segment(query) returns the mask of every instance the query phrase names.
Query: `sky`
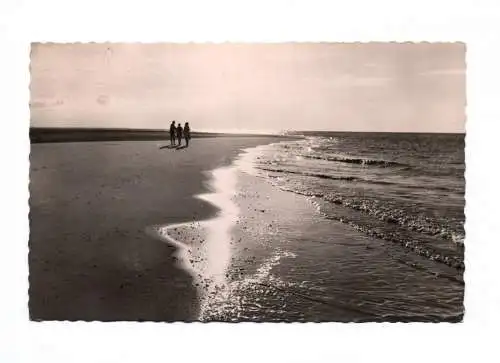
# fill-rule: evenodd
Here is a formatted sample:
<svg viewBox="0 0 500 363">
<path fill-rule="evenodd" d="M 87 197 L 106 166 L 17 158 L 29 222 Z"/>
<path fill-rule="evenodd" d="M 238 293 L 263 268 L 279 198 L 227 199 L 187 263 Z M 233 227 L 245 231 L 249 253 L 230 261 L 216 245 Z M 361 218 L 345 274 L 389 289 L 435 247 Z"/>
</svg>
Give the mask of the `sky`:
<svg viewBox="0 0 500 363">
<path fill-rule="evenodd" d="M 307 130 L 409 132 L 464 132 L 466 94 L 465 71 L 465 45 L 460 43 L 302 43 L 264 44 L 140 44 L 107 44 L 103 43 L 47 44 L 32 44 L 30 99 L 31 125 L 39 127 L 102 127 L 167 129 L 171 120 L 189 123 L 194 131 L 258 131 Z"/>
</svg>

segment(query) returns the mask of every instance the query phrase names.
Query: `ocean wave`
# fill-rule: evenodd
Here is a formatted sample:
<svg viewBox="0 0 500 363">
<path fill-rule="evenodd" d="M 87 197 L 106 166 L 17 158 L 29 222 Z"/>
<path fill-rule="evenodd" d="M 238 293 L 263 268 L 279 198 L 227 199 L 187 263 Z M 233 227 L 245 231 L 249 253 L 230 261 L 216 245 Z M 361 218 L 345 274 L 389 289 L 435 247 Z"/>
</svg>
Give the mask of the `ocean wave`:
<svg viewBox="0 0 500 363">
<path fill-rule="evenodd" d="M 421 256 L 433 261 L 441 263 L 462 271 L 465 269 L 463 253 L 455 254 L 448 254 L 430 244 L 426 244 L 420 239 L 414 239 L 404 236 L 404 234 L 395 232 L 383 231 L 372 229 L 365 225 L 358 224 L 344 217 L 337 217 L 329 215 L 325 215 L 326 218 L 336 220 L 349 225 L 355 229 L 364 233 L 371 237 L 397 243 L 403 247 Z M 455 281 L 459 282 L 462 280 L 455 279 Z"/>
<path fill-rule="evenodd" d="M 384 160 L 376 159 L 352 158 L 348 157 L 330 156 L 326 155 L 315 155 L 301 154 L 300 156 L 304 158 L 311 159 L 346 163 L 362 165 L 369 165 L 385 167 L 397 166 L 406 167 L 411 167 L 410 165 L 393 161 Z"/>
<path fill-rule="evenodd" d="M 351 181 L 377 185 L 382 185 L 395 186 L 412 189 L 422 189 L 426 190 L 430 187 L 423 185 L 419 185 L 405 184 L 394 182 L 379 180 L 374 180 L 362 178 L 351 176 L 337 176 L 329 174 L 308 172 L 301 171 L 297 171 L 284 168 L 271 168 L 263 166 L 257 166 L 257 170 L 258 169 L 268 172 L 278 173 L 285 174 L 290 174 L 323 179 L 335 180 L 342 181 Z M 449 192 L 454 192 L 455 190 L 451 188 L 444 187 L 438 186 L 432 186 L 432 189 L 435 190 Z M 274 163 L 269 163 L 272 165 Z"/>
<path fill-rule="evenodd" d="M 415 214 L 410 214 L 403 208 L 396 208 L 389 205 L 385 205 L 379 201 L 361 198 L 357 199 L 344 196 L 338 193 L 325 193 L 321 198 L 330 203 L 336 204 L 363 213 L 388 224 L 398 225 L 409 231 L 427 235 L 444 240 L 451 241 L 458 243 L 464 239 L 463 235 L 454 231 L 451 227 L 446 225 L 446 221 L 437 220 L 425 215 L 421 213 Z"/>
<path fill-rule="evenodd" d="M 289 174 L 293 174 L 311 177 L 314 177 L 324 179 L 337 180 L 352 181 L 359 180 L 358 178 L 350 176 L 334 176 L 326 174 L 322 174 L 305 172 L 295 171 L 283 169 L 277 169 L 262 167 L 258 167 L 258 169 L 265 171 L 279 173 Z"/>
<path fill-rule="evenodd" d="M 273 184 L 282 190 L 295 193 L 304 196 L 317 198 L 329 203 L 336 204 L 359 212 L 370 211 L 369 215 L 379 217 L 373 219 L 389 224 L 399 224 L 408 228 L 398 230 L 393 228 L 382 228 L 376 223 L 360 223 L 352 218 L 343 214 L 337 214 L 325 211 L 318 203 L 313 201 L 318 208 L 318 211 L 327 219 L 335 220 L 348 225 L 357 230 L 371 237 L 397 243 L 403 247 L 423 257 L 427 258 L 436 262 L 445 264 L 458 270 L 465 270 L 463 253 L 464 251 L 464 236 L 441 226 L 437 223 L 428 220 L 428 225 L 420 224 L 414 219 L 410 222 L 404 222 L 410 220 L 409 216 L 398 216 L 401 212 L 397 212 L 392 213 L 388 210 L 378 210 L 365 208 L 367 204 L 346 202 L 342 197 L 323 193 L 317 193 L 310 191 L 298 190 L 274 183 Z M 449 246 L 454 252 L 445 250 L 434 245 L 436 238 L 455 243 Z M 420 235 L 414 235 L 415 232 Z"/>
</svg>

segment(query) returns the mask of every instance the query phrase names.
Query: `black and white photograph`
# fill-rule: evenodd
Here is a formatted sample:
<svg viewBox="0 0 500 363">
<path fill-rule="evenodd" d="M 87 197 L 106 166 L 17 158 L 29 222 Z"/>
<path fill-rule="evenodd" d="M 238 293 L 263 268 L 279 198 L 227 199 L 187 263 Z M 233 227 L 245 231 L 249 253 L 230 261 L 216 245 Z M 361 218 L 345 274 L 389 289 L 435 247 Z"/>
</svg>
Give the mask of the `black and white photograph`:
<svg viewBox="0 0 500 363">
<path fill-rule="evenodd" d="M 459 323 L 464 319 L 465 194 L 466 44 L 462 42 L 404 42 L 161 43 L 37 43 L 30 44 L 29 288 L 29 316 L 31 321 L 226 322 L 404 322 Z"/>
<path fill-rule="evenodd" d="M 366 0 L 180 1 L 156 0 L 5 0 L 0 2 L 0 117 L 2 121 L 1 164 L 0 362 L 80 363 L 177 362 L 299 363 L 346 362 L 498 362 L 497 331 L 500 324 L 498 175 L 500 100 L 499 2 L 494 0 L 435 1 Z"/>
</svg>

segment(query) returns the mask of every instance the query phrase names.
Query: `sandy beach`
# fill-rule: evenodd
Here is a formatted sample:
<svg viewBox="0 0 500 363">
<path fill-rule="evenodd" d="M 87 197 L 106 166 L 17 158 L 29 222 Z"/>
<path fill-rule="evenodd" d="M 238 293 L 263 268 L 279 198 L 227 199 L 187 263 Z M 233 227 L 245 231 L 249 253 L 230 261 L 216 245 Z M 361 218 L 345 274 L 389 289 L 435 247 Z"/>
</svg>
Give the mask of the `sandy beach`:
<svg viewBox="0 0 500 363">
<path fill-rule="evenodd" d="M 196 321 L 199 310 L 197 294 L 191 275 L 176 265 L 176 247 L 148 234 L 149 227 L 207 219 L 218 211 L 211 203 L 192 196 L 208 191 L 206 172 L 229 164 L 241 149 L 276 141 L 274 138 L 259 137 L 247 138 L 197 138 L 188 149 L 178 150 L 163 148 L 168 142 L 156 141 L 54 143 L 32 145 L 30 180 L 30 244 L 29 261 L 30 275 L 29 306 L 31 320 L 170 321 Z"/>
</svg>

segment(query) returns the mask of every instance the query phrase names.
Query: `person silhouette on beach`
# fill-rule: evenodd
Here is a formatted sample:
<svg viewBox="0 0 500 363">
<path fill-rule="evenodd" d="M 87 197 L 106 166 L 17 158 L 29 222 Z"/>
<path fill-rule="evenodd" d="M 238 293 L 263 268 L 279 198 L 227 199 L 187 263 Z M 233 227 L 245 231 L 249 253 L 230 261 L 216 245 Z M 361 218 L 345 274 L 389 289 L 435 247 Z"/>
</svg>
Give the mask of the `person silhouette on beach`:
<svg viewBox="0 0 500 363">
<path fill-rule="evenodd" d="M 172 121 L 171 125 L 170 126 L 170 136 L 171 146 L 175 146 L 175 142 L 176 130 L 175 121 Z"/>
<path fill-rule="evenodd" d="M 188 122 L 186 122 L 184 127 L 183 134 L 184 132 L 184 136 L 186 143 L 186 147 L 190 146 L 189 145 L 189 141 L 191 137 L 190 131 L 190 127 Z"/>
<path fill-rule="evenodd" d="M 178 144 L 178 146 L 181 146 L 182 135 L 183 133 L 183 129 L 180 123 L 179 123 L 176 130 L 177 134 Z"/>
</svg>

